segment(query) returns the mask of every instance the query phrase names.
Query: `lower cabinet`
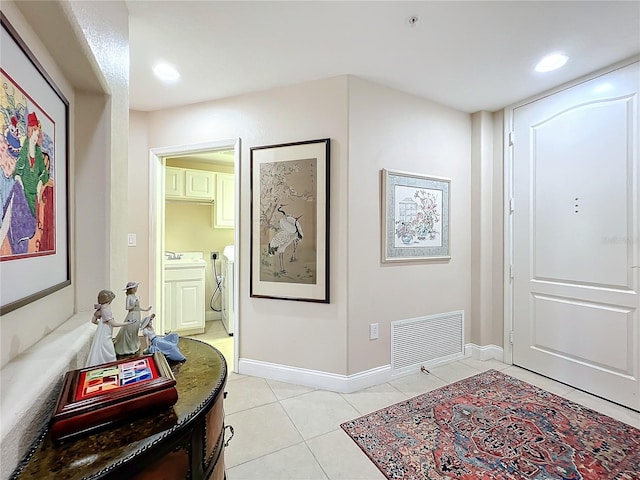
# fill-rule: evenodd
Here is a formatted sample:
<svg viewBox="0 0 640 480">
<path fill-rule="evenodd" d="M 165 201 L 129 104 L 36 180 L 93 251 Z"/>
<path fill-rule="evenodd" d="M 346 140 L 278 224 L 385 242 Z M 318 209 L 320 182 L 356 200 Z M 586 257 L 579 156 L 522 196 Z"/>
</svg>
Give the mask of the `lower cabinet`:
<svg viewBox="0 0 640 480">
<path fill-rule="evenodd" d="M 165 272 L 165 290 L 164 294 L 165 304 L 165 329 L 184 335 L 203 333 L 205 325 L 205 270 L 204 266 L 189 268 L 167 268 Z"/>
<path fill-rule="evenodd" d="M 130 480 L 187 479 L 225 480 L 224 454 L 225 442 L 229 440 L 225 438 L 224 412 L 223 408 L 224 394 L 218 396 L 213 408 L 207 412 L 203 420 L 196 424 L 190 436 L 185 437 L 182 441 L 176 442 L 172 451 L 163 455 L 159 455 L 157 460 L 142 471 Z"/>
</svg>

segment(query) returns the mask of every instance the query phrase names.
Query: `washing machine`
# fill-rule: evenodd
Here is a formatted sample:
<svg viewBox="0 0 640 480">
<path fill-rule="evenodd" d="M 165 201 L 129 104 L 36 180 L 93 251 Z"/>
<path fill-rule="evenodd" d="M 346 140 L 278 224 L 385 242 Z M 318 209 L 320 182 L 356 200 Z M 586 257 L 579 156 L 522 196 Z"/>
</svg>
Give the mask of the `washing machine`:
<svg viewBox="0 0 640 480">
<path fill-rule="evenodd" d="M 224 248 L 221 260 L 221 272 L 222 278 L 221 285 L 222 305 L 221 310 L 222 322 L 228 334 L 233 336 L 234 330 L 234 256 L 234 245 L 229 245 Z"/>
</svg>

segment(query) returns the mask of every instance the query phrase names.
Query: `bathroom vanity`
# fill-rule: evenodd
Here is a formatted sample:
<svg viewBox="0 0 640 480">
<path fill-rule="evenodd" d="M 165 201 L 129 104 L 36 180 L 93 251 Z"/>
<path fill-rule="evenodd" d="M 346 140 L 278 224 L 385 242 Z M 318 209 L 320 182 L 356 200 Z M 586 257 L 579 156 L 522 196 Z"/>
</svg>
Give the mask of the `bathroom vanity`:
<svg viewBox="0 0 640 480">
<path fill-rule="evenodd" d="M 184 335 L 204 333 L 205 323 L 205 273 L 206 263 L 201 252 L 187 252 L 179 254 L 173 254 L 173 258 L 165 259 L 164 292 L 164 329 Z"/>
</svg>

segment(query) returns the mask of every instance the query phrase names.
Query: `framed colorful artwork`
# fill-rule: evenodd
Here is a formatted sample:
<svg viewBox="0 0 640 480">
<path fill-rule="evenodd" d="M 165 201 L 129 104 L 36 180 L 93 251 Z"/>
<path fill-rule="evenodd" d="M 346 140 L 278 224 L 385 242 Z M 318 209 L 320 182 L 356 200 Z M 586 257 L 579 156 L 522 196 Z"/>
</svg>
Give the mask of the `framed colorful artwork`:
<svg viewBox="0 0 640 480">
<path fill-rule="evenodd" d="M 51 435 L 54 440 L 62 440 L 93 431 L 120 421 L 173 405 L 177 400 L 176 380 L 163 354 L 157 353 L 152 356 L 135 357 L 67 372 L 51 421 Z"/>
<path fill-rule="evenodd" d="M 329 303 L 329 196 L 330 138 L 300 142 L 251 148 L 251 219 L 250 296 L 257 297 Z"/>
<path fill-rule="evenodd" d="M 431 177 L 418 174 L 382 169 L 382 262 L 398 262 L 446 260 L 450 259 L 449 242 L 449 223 L 450 179 Z"/>
<path fill-rule="evenodd" d="M 0 49 L 2 63 L 0 71 L 0 195 L 0 316 L 56 291 L 70 284 L 69 241 L 69 103 L 3 14 Z"/>
</svg>

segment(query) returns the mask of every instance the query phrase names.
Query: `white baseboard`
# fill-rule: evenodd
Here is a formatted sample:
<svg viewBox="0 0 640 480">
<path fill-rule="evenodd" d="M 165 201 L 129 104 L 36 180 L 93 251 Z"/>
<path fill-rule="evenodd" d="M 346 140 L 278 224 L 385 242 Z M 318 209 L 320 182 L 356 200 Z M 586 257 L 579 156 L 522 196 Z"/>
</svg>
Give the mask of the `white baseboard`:
<svg viewBox="0 0 640 480">
<path fill-rule="evenodd" d="M 243 358 L 239 358 L 238 373 L 244 375 L 248 375 L 315 388 L 342 393 L 351 393 L 366 388 L 384 383 L 399 376 L 414 373 L 414 371 L 403 372 L 402 375 L 392 375 L 391 365 L 385 365 L 351 375 L 344 375 L 254 360 Z M 503 348 L 495 345 L 481 346 L 473 344 L 465 344 L 465 356 L 481 360 L 495 359 L 501 361 L 503 357 Z M 443 363 L 448 363 L 457 359 L 456 358 Z M 414 370 L 419 372 L 419 366 Z"/>
<path fill-rule="evenodd" d="M 500 361 L 503 361 L 503 348 L 496 345 L 479 346 L 475 344 L 470 343 L 465 345 L 465 357 L 470 357 L 481 361 L 492 359 Z"/>
<path fill-rule="evenodd" d="M 382 366 L 352 375 L 344 375 L 276 364 L 248 359 L 239 358 L 238 373 L 279 381 L 342 393 L 349 393 L 386 382 L 391 378 L 391 365 Z"/>
</svg>

